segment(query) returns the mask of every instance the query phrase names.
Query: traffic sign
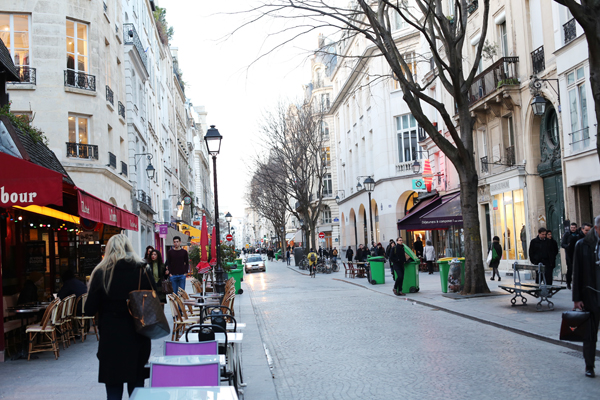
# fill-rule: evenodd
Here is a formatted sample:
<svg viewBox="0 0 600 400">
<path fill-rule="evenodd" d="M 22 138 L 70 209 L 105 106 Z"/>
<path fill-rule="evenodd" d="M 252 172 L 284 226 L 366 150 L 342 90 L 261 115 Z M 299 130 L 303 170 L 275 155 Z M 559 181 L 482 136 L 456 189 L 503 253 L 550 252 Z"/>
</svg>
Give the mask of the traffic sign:
<svg viewBox="0 0 600 400">
<path fill-rule="evenodd" d="M 325 236 L 324 232 L 320 232 L 318 236 L 320 239 L 324 239 L 325 237 Z"/>
<path fill-rule="evenodd" d="M 227 242 L 228 241 L 232 241 L 233 237 L 231 234 L 230 234 L 226 235 Z"/>
<path fill-rule="evenodd" d="M 246 244 L 245 247 L 248 248 L 251 246 L 248 244 Z"/>
</svg>

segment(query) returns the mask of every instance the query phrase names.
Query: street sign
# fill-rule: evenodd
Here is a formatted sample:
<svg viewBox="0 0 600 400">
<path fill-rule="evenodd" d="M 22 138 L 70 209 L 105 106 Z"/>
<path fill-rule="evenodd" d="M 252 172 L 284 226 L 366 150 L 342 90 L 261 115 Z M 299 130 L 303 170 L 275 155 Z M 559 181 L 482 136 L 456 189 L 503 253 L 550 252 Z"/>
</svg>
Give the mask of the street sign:
<svg viewBox="0 0 600 400">
<path fill-rule="evenodd" d="M 160 225 L 159 226 L 159 237 L 164 239 L 165 238 L 167 237 L 168 233 L 168 225 L 166 224 L 162 224 Z"/>
<path fill-rule="evenodd" d="M 422 179 L 412 179 L 412 189 L 416 191 L 427 191 L 424 180 Z"/>
<path fill-rule="evenodd" d="M 231 241 L 233 240 L 233 236 L 230 234 L 229 233 L 226 237 L 227 241 Z"/>
<path fill-rule="evenodd" d="M 325 237 L 325 236 L 324 232 L 320 232 L 318 236 L 320 239 L 324 239 Z"/>
<path fill-rule="evenodd" d="M 245 247 L 248 248 L 251 246 L 248 244 L 246 244 Z"/>
</svg>

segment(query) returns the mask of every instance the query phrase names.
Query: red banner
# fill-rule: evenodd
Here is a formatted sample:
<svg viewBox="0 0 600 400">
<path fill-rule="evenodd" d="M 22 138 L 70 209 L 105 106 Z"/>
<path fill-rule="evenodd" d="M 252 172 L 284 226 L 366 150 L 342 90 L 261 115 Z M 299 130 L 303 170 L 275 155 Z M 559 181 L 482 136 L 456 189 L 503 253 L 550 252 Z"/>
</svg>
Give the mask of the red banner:
<svg viewBox="0 0 600 400">
<path fill-rule="evenodd" d="M 102 201 L 93 196 L 89 195 L 81 190 L 78 190 L 78 212 L 79 216 L 96 222 L 103 222 L 102 215 Z"/>
<path fill-rule="evenodd" d="M 138 216 L 125 210 L 118 208 L 117 211 L 119 217 L 118 219 L 119 223 L 119 227 L 127 230 L 138 231 Z"/>
<path fill-rule="evenodd" d="M 79 216 L 96 222 L 100 222 L 108 225 L 117 226 L 122 229 L 138 231 L 138 217 L 134 214 L 122 209 L 94 196 L 87 193 L 79 189 L 78 192 L 78 200 Z"/>
<path fill-rule="evenodd" d="M 44 206 L 52 204 L 62 206 L 63 202 L 62 181 L 63 177 L 60 173 L 10 155 L 0 152 L 0 207 L 6 207 L 17 206 L 26 207 L 32 205 Z"/>
</svg>

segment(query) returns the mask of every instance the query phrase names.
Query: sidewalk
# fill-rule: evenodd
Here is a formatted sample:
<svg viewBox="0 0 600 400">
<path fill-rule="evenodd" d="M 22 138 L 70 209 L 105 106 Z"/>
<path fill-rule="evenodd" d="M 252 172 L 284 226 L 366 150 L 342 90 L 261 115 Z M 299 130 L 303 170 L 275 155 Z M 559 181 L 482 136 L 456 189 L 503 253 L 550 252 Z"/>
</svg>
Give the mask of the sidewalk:
<svg viewBox="0 0 600 400">
<path fill-rule="evenodd" d="M 395 296 L 392 292 L 394 282 L 391 276 L 388 263 L 386 265 L 385 284 L 370 285 L 366 278 L 344 278 L 343 265 L 339 272 L 323 276 L 358 286 L 390 296 L 397 297 L 399 301 L 410 301 L 473 320 L 575 350 L 581 351 L 582 347 L 579 343 L 564 342 L 559 340 L 562 312 L 572 310 L 571 290 L 562 290 L 550 299 L 554 304 L 554 310 L 550 311 L 545 302 L 542 311 L 536 311 L 536 304 L 540 300 L 528 295 L 524 295 L 528 301 L 527 306 L 511 306 L 510 299 L 513 297 L 497 286 L 503 283 L 513 283 L 513 276 L 504 276 L 501 282 L 489 280 L 491 276 L 491 271 L 486 270 L 486 278 L 489 289 L 495 295 L 491 296 L 456 299 L 442 296 L 439 271 L 431 275 L 425 272 L 419 272 L 419 285 L 420 289 L 418 293 L 409 293 L 405 296 Z M 291 269 L 303 274 L 307 272 L 292 266 Z M 521 300 L 517 299 L 517 304 L 521 304 Z"/>
</svg>

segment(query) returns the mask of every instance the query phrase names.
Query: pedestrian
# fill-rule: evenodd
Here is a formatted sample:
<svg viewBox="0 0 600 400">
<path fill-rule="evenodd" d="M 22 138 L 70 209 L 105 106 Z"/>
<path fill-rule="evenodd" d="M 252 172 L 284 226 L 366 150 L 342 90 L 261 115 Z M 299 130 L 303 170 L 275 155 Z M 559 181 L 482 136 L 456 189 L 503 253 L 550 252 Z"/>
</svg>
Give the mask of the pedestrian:
<svg viewBox="0 0 600 400">
<path fill-rule="evenodd" d="M 150 245 L 146 247 L 145 254 L 144 258 L 149 265 L 150 263 L 151 258 L 150 258 L 152 250 L 154 250 L 153 246 Z"/>
<path fill-rule="evenodd" d="M 377 256 L 385 257 L 385 251 L 381 243 L 378 243 L 376 249 L 377 247 Z"/>
<path fill-rule="evenodd" d="M 291 259 L 291 255 L 290 248 L 289 245 L 286 251 L 286 255 L 287 265 L 290 265 Z"/>
<path fill-rule="evenodd" d="M 366 249 L 363 248 L 363 244 L 359 244 L 359 245 L 356 252 L 355 259 L 356 262 L 363 262 L 363 258 L 366 258 L 366 254 L 363 255 L 363 251 L 364 252 L 366 253 Z"/>
<path fill-rule="evenodd" d="M 352 262 L 354 253 L 351 246 L 348 246 L 346 253 L 346 257 L 349 264 L 350 263 Z"/>
<path fill-rule="evenodd" d="M 547 268 L 549 261 L 548 243 L 546 239 L 546 228 L 540 227 L 538 230 L 538 236 L 531 240 L 529 247 L 529 256 L 530 262 L 536 266 L 541 263 Z M 536 283 L 539 283 L 539 276 L 536 276 Z"/>
<path fill-rule="evenodd" d="M 422 258 L 423 256 L 423 249 L 424 251 L 423 243 L 420 236 L 417 236 L 417 240 L 414 242 L 413 246 L 417 257 Z"/>
<path fill-rule="evenodd" d="M 406 295 L 402 291 L 403 282 L 404 276 L 404 264 L 407 257 L 403 243 L 403 239 L 399 237 L 396 245 L 391 252 L 391 259 L 393 263 L 393 270 L 396 274 L 395 285 L 394 283 L 393 293 L 398 296 L 402 296 Z"/>
<path fill-rule="evenodd" d="M 152 276 L 157 287 L 157 294 L 159 299 L 162 304 L 166 304 L 166 294 L 162 288 L 162 281 L 168 279 L 169 279 L 169 271 L 166 267 L 163 262 L 161 253 L 157 250 L 153 250 L 150 255 L 150 261 L 149 265 L 152 271 Z"/>
<path fill-rule="evenodd" d="M 497 235 L 493 237 L 492 248 L 489 250 L 492 252 L 492 256 L 489 267 L 493 269 L 491 280 L 495 280 L 495 276 L 498 275 L 498 281 L 502 281 L 498 271 L 498 267 L 501 259 L 502 259 L 503 250 L 500 244 L 500 239 Z"/>
<path fill-rule="evenodd" d="M 392 239 L 390 239 L 389 243 L 386 249 L 386 253 L 385 254 L 387 260 L 388 258 L 390 265 L 390 269 L 392 277 L 393 275 L 393 264 L 391 259 L 391 255 L 390 255 L 393 248 L 394 246 L 395 248 L 395 241 Z"/>
<path fill-rule="evenodd" d="M 563 236 L 563 237 L 561 241 L 561 248 L 565 249 L 565 250 L 569 247 L 571 236 L 571 235 L 577 231 L 578 226 L 576 222 L 572 222 L 569 227 L 569 231 L 566 232 Z"/>
<path fill-rule="evenodd" d="M 553 277 L 553 271 L 556 265 L 556 256 L 558 255 L 559 251 L 558 243 L 552 237 L 552 232 L 549 230 L 547 230 L 547 235 L 546 235 L 548 250 L 548 265 L 545 269 L 545 279 L 547 285 L 552 285 Z"/>
<path fill-rule="evenodd" d="M 189 268 L 189 257 L 188 252 L 181 247 L 181 239 L 178 235 L 173 238 L 173 247 L 167 252 L 167 266 L 170 272 L 170 278 L 174 293 L 178 295 L 178 289 L 181 288 L 185 290 L 186 278 Z"/>
<path fill-rule="evenodd" d="M 429 275 L 433 274 L 433 263 L 435 260 L 435 249 L 432 244 L 431 240 L 427 240 L 426 243 L 423 254 L 426 262 L 428 273 Z"/>
<path fill-rule="evenodd" d="M 87 293 L 87 287 L 85 283 L 76 278 L 72 270 L 68 268 L 61 276 L 63 284 L 57 295 L 61 300 L 73 294 L 78 298 L 83 294 Z M 78 301 L 78 308 L 79 309 L 75 310 L 77 315 L 82 316 L 82 303 Z"/>
<path fill-rule="evenodd" d="M 589 231 L 584 238 L 577 241 L 573 257 L 573 280 L 572 299 L 574 303 L 574 308 L 584 310 L 590 312 L 591 325 L 591 335 L 590 340 L 583 342 L 583 354 L 586 366 L 585 371 L 585 375 L 591 378 L 595 377 L 595 362 L 597 338 L 600 318 L 600 215 L 595 218 L 594 229 Z"/>
<path fill-rule="evenodd" d="M 311 277 L 315 277 L 316 273 L 316 267 L 318 259 L 319 258 L 317 254 L 313 248 L 311 248 L 307 257 L 307 258 L 309 262 L 309 269 Z"/>
<path fill-rule="evenodd" d="M 589 223 L 584 223 L 581 227 L 574 232 L 571 232 L 568 246 L 565 253 L 567 264 L 567 270 L 566 277 L 567 287 L 570 291 L 572 282 L 573 270 L 573 257 L 577 241 L 585 237 L 592 227 Z"/>
<path fill-rule="evenodd" d="M 125 234 L 117 234 L 110 238 L 106 246 L 104 258 L 92 272 L 89 287 L 89 292 L 84 311 L 86 315 L 94 315 L 98 313 L 98 324 L 100 335 L 97 357 L 99 361 L 99 369 L 98 382 L 106 384 L 107 400 L 121 399 L 123 394 L 123 385 L 127 382 L 127 389 L 130 397 L 135 387 L 144 387 L 144 379 L 148 378 L 148 371 L 146 367 L 151 351 L 151 339 L 136 332 L 134 322 L 128 308 L 128 295 L 133 290 L 156 290 L 155 284 L 145 276 L 146 272 L 151 277 L 151 272 L 142 258 L 136 254 L 130 241 Z"/>
<path fill-rule="evenodd" d="M 336 263 L 337 261 L 338 252 L 336 247 L 335 246 L 331 252 L 332 256 L 332 259 L 333 263 Z"/>
<path fill-rule="evenodd" d="M 374 241 L 372 241 L 372 245 L 370 250 L 370 254 L 372 258 L 373 257 L 377 256 L 377 246 L 376 246 Z"/>
</svg>

